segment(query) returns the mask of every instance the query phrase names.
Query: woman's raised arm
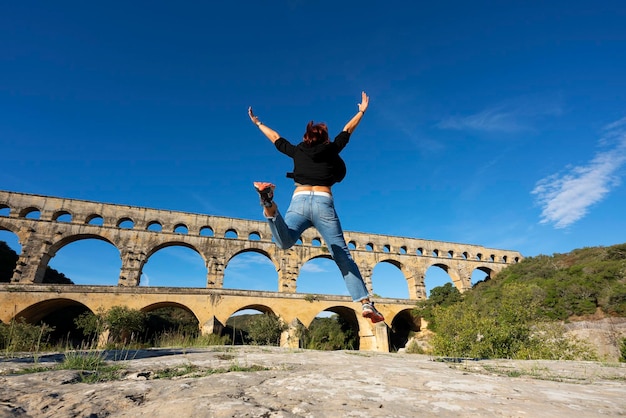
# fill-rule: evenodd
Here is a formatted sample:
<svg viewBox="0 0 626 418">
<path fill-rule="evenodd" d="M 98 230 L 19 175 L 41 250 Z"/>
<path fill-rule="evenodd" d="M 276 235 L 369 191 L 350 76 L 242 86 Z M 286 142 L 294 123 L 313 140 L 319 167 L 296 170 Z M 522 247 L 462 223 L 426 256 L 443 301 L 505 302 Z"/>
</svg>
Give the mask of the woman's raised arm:
<svg viewBox="0 0 626 418">
<path fill-rule="evenodd" d="M 360 122 L 368 107 L 369 103 L 369 98 L 363 90 L 362 94 L 362 98 L 361 103 L 358 104 L 358 111 L 344 127 L 343 130 L 349 133 L 353 132 Z"/>
<path fill-rule="evenodd" d="M 248 108 L 248 114 L 251 120 L 272 143 L 273 143 L 280 138 L 280 135 L 275 131 L 259 121 L 259 119 L 253 112 L 251 107 Z"/>
</svg>

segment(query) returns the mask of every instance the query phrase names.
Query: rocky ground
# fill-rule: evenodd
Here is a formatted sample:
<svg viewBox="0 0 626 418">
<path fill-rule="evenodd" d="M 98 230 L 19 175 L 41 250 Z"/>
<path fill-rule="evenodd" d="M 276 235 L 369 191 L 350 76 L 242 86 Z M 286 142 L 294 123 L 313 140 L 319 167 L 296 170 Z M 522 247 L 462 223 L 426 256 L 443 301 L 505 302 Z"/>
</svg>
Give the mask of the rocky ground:
<svg viewBox="0 0 626 418">
<path fill-rule="evenodd" d="M 437 361 L 429 356 L 345 351 L 329 352 L 246 346 L 226 347 L 189 350 L 169 349 L 111 352 L 106 353 L 109 364 L 120 366 L 114 372 L 121 380 L 85 383 L 89 375 L 70 370 L 57 370 L 17 375 L 18 370 L 53 366 L 65 358 L 60 354 L 43 355 L 34 364 L 32 358 L 0 359 L 0 417 L 294 417 L 403 417 L 426 416 L 456 417 L 464 416 L 531 417 L 586 417 L 626 415 L 626 364 L 594 362 L 524 361 L 493 360 L 485 361 Z"/>
</svg>

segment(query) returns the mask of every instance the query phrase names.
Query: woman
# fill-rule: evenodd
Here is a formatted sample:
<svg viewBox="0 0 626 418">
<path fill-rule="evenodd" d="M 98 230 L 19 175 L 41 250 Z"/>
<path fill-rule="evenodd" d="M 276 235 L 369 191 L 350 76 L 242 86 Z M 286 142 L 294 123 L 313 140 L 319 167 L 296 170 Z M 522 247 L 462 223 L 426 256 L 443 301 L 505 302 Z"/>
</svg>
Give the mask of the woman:
<svg viewBox="0 0 626 418">
<path fill-rule="evenodd" d="M 332 142 L 329 139 L 327 126 L 323 123 L 309 122 L 302 142 L 295 146 L 257 118 L 250 107 L 248 113 L 250 118 L 279 151 L 292 158 L 294 162 L 294 171 L 287 176 L 295 179 L 296 187 L 289 207 L 283 219 L 273 199 L 274 184 L 268 183 L 254 183 L 264 208 L 264 213 L 276 242 L 281 249 L 287 249 L 293 246 L 305 230 L 312 226 L 318 230 L 327 245 L 331 255 L 342 273 L 348 290 L 354 302 L 362 303 L 362 315 L 375 323 L 385 320 L 369 298 L 369 294 L 358 268 L 352 257 L 346 244 L 340 222 L 335 211 L 331 188 L 337 182 L 341 181 L 346 173 L 346 167 L 339 154 L 347 144 L 352 133 L 360 122 L 368 107 L 369 97 L 362 91 L 362 100 L 356 113 Z"/>
</svg>

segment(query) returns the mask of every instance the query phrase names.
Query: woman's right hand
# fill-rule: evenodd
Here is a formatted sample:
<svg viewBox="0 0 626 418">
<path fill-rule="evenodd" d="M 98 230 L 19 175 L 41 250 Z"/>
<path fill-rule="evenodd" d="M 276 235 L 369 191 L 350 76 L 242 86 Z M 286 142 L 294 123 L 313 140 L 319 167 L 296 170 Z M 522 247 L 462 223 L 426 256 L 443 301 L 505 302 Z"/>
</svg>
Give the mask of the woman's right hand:
<svg viewBox="0 0 626 418">
<path fill-rule="evenodd" d="M 252 107 L 249 107 L 248 112 L 248 114 L 252 122 L 256 125 L 258 125 L 259 121 L 258 117 L 253 113 Z"/>
</svg>

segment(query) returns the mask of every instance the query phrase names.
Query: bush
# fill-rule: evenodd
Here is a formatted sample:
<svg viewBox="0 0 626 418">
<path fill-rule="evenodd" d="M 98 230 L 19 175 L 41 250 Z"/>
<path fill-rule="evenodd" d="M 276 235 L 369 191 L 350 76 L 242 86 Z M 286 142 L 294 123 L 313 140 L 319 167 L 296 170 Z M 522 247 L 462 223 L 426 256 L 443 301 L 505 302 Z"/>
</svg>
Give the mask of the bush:
<svg viewBox="0 0 626 418">
<path fill-rule="evenodd" d="M 106 331 L 109 331 L 108 342 L 115 344 L 119 343 L 126 344 L 142 335 L 146 326 L 147 316 L 144 312 L 120 306 L 115 306 L 105 312 L 100 312 L 96 314 L 89 312 L 80 315 L 75 321 L 77 328 L 81 329 L 85 335 L 97 336 Z"/>
<path fill-rule="evenodd" d="M 0 323 L 0 349 L 10 352 L 21 351 L 38 351 L 46 344 L 48 335 L 55 329 L 45 324 L 39 325 L 34 325 L 26 323 L 23 319 L 11 321 L 9 324 Z"/>
<path fill-rule="evenodd" d="M 622 339 L 621 348 L 620 346 L 621 355 L 620 362 L 626 362 L 626 338 Z"/>
<path fill-rule="evenodd" d="M 250 322 L 248 332 L 248 337 L 253 344 L 260 345 L 271 345 L 276 346 L 280 345 L 280 340 L 282 332 L 288 327 L 275 315 L 266 313 L 261 315 L 255 315 Z"/>
<path fill-rule="evenodd" d="M 541 289 L 520 283 L 508 283 L 492 294 L 470 295 L 460 303 L 446 307 L 435 307 L 434 314 L 437 319 L 437 332 L 433 340 L 434 354 L 453 357 L 531 359 L 561 359 L 568 360 L 577 359 L 590 360 L 596 358 L 595 353 L 583 343 L 566 338 L 564 328 L 557 323 L 552 323 L 542 320 L 539 312 Z"/>
<path fill-rule="evenodd" d="M 311 324 L 308 330 L 304 330 L 301 336 L 302 344 L 305 348 L 320 350 L 330 350 L 355 349 L 358 345 L 357 337 L 351 327 L 339 316 L 333 315 L 332 317 L 326 318 L 316 318 Z"/>
</svg>

